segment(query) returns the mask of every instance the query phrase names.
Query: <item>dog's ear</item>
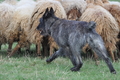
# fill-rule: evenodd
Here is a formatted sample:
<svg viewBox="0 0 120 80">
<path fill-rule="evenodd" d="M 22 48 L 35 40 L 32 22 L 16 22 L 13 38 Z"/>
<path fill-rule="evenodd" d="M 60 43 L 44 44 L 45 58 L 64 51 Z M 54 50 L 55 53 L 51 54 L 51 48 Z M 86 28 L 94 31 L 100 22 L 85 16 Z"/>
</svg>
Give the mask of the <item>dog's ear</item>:
<svg viewBox="0 0 120 80">
<path fill-rule="evenodd" d="M 50 9 L 50 13 L 53 14 L 54 14 L 54 11 L 52 7 Z"/>
<path fill-rule="evenodd" d="M 47 8 L 43 16 L 43 17 L 47 17 L 48 13 L 48 8 Z"/>
</svg>

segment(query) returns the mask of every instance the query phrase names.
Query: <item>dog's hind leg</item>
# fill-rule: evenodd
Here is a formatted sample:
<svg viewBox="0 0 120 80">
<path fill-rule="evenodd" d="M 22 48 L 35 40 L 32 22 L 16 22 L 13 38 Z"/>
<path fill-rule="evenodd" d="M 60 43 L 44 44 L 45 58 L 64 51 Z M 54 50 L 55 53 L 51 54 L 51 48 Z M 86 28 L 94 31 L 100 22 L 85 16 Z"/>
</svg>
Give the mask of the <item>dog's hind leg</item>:
<svg viewBox="0 0 120 80">
<path fill-rule="evenodd" d="M 59 50 L 57 51 L 49 57 L 46 61 L 48 63 L 52 62 L 52 61 L 63 54 L 64 54 L 64 49 L 63 48 L 59 48 Z"/>
<path fill-rule="evenodd" d="M 104 60 L 109 68 L 111 73 L 116 74 L 116 73 L 115 69 L 114 69 L 112 64 L 109 58 L 108 57 L 107 52 L 102 39 L 99 35 L 91 35 L 88 42 L 90 47 L 94 50 L 97 55 L 98 53 L 98 57 L 99 55 L 103 60 L 104 58 Z"/>
</svg>

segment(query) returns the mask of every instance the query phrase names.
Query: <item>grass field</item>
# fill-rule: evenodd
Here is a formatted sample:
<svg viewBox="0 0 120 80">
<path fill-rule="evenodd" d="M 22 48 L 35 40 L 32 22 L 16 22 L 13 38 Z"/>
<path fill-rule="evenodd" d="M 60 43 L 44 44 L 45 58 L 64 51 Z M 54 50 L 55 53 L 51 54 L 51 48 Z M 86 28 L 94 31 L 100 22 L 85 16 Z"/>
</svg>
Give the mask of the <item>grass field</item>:
<svg viewBox="0 0 120 80">
<path fill-rule="evenodd" d="M 33 56 L 34 54 L 35 53 L 29 54 L 28 54 L 23 51 L 22 54 L 17 54 L 10 58 L 7 58 L 6 55 L 7 55 L 6 52 L 7 46 L 3 44 L 2 49 L 0 52 L 0 80 L 120 80 L 120 62 L 113 63 L 114 66 L 117 72 L 117 74 L 111 74 L 109 71 L 109 70 L 104 62 L 105 61 L 100 60 L 100 65 L 98 66 L 95 65 L 95 61 L 94 61 L 91 59 L 87 59 L 83 60 L 83 66 L 79 72 L 72 72 L 69 70 L 72 66 L 73 68 L 72 64 L 69 59 L 65 58 L 59 58 L 52 62 L 53 63 L 48 64 L 45 62 L 46 58 L 42 59 Z M 31 49 L 34 49 L 35 46 L 33 44 Z"/>
<path fill-rule="evenodd" d="M 53 63 L 47 64 L 46 62 L 46 58 L 42 59 L 39 58 L 34 56 L 35 52 L 33 51 L 33 53 L 31 54 L 26 53 L 23 49 L 21 54 L 15 54 L 13 57 L 9 58 L 6 57 L 7 55 L 6 51 L 8 46 L 6 45 L 2 45 L 2 48 L 0 52 L 0 80 L 120 80 L 120 63 L 119 61 L 114 63 L 113 64 L 117 72 L 117 74 L 111 74 L 109 71 L 109 70 L 104 61 L 100 60 L 100 65 L 98 66 L 95 65 L 95 61 L 91 59 L 83 59 L 83 66 L 79 72 L 71 72 L 70 69 L 72 66 L 73 68 L 72 64 L 69 59 L 65 58 L 59 58 L 52 62 Z M 35 50 L 34 49 L 35 45 L 32 45 L 31 48 L 33 50 Z M 14 43 L 14 45 L 13 48 L 15 45 Z"/>
<path fill-rule="evenodd" d="M 100 65 L 98 66 L 95 65 L 95 61 L 94 61 L 91 59 L 87 59 L 83 60 L 83 66 L 79 72 L 72 72 L 69 70 L 72 66 L 73 68 L 72 64 L 69 59 L 65 58 L 59 58 L 52 62 L 53 63 L 48 64 L 45 62 L 46 58 L 42 59 L 38 58 L 39 57 L 34 57 L 31 55 L 23 52 L 22 54 L 17 54 L 13 57 L 11 58 L 7 58 L 5 52 L 6 51 L 1 51 L 0 58 L 0 80 L 120 80 L 120 62 L 113 63 L 114 66 L 117 72 L 117 74 L 111 74 L 109 71 L 109 70 L 104 62 L 105 61 L 100 60 Z M 5 50 L 3 47 L 1 48 Z"/>
<path fill-rule="evenodd" d="M 72 72 L 71 73 L 70 68 L 73 67 L 73 66 L 69 59 L 65 58 L 59 58 L 52 62 L 53 63 L 48 64 L 45 62 L 46 58 L 42 59 L 38 58 L 40 57 L 35 57 L 35 45 L 32 45 L 31 48 L 33 51 L 33 53 L 31 54 L 26 53 L 24 50 L 24 48 L 21 54 L 17 54 L 10 58 L 7 58 L 7 54 L 6 51 L 8 46 L 6 45 L 2 45 L 2 49 L 0 51 L 0 80 L 120 80 L 120 61 L 113 63 L 114 68 L 116 69 L 117 73 L 116 75 L 109 72 L 109 70 L 104 61 L 100 60 L 100 65 L 98 66 L 95 65 L 95 61 L 91 59 L 83 59 L 83 66 L 80 71 L 76 72 Z M 116 1 L 120 1 L 120 0 L 116 0 Z M 4 1 L 2 0 L 0 0 L 0 1 Z M 15 45 L 14 43 L 14 45 L 13 48 Z"/>
</svg>

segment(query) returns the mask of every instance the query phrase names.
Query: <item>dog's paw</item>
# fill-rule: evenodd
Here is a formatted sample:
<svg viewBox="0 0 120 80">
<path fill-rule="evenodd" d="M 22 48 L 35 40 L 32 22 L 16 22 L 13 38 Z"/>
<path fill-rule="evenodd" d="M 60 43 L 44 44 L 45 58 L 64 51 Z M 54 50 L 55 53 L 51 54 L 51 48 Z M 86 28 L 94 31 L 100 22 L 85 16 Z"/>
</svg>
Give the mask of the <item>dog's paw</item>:
<svg viewBox="0 0 120 80">
<path fill-rule="evenodd" d="M 116 71 L 115 70 L 110 72 L 113 74 L 116 74 Z"/>
<path fill-rule="evenodd" d="M 50 61 L 52 60 L 48 58 L 46 61 L 48 63 L 52 62 Z"/>
<path fill-rule="evenodd" d="M 74 71 L 79 71 L 80 69 L 81 68 L 74 67 L 69 70 Z"/>
</svg>

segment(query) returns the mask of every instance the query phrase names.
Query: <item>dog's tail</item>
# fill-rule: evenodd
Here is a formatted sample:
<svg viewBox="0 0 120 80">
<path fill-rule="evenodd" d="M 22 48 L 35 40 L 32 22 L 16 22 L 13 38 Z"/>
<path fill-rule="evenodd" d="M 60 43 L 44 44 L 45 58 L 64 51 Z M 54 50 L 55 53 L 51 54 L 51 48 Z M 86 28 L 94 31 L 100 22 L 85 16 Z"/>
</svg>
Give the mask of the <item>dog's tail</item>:
<svg viewBox="0 0 120 80">
<path fill-rule="evenodd" d="M 92 21 L 90 21 L 89 24 L 89 28 L 90 30 L 95 29 L 96 25 L 96 22 Z"/>
</svg>

